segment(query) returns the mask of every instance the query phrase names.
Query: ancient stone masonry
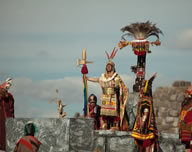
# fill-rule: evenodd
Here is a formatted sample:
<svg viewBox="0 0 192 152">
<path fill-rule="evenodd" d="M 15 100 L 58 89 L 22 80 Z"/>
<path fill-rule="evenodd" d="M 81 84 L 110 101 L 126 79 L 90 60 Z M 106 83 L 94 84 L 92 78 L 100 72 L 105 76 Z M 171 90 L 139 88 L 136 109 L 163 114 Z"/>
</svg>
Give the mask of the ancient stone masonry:
<svg viewBox="0 0 192 152">
<path fill-rule="evenodd" d="M 184 92 L 191 84 L 191 82 L 181 81 L 175 81 L 172 86 L 168 87 L 161 87 L 157 88 L 153 94 L 154 107 L 156 119 L 157 127 L 159 132 L 170 133 L 179 133 L 178 124 L 178 123 L 180 116 L 181 104 L 184 100 Z"/>
<path fill-rule="evenodd" d="M 131 136 L 131 132 L 109 131 L 97 131 L 93 130 L 93 120 L 89 118 L 85 119 L 81 118 L 18 118 L 8 118 L 6 122 L 6 136 L 7 152 L 12 152 L 18 139 L 22 137 L 24 133 L 23 128 L 27 121 L 32 120 L 37 125 L 38 131 L 35 136 L 43 143 L 40 147 L 40 152 L 121 152 L 137 152 L 138 150 L 134 142 L 134 140 Z M 153 94 L 154 110 L 155 108 L 156 121 L 159 133 L 159 143 L 161 152 L 184 152 L 184 145 L 181 144 L 179 137 L 178 131 L 179 131 L 177 126 L 178 124 L 181 106 L 184 99 L 184 90 L 192 83 L 188 82 L 178 81 L 173 83 L 173 86 L 167 87 L 160 87 L 155 90 Z M 135 121 L 138 98 L 138 93 L 130 93 L 129 96 L 126 108 L 129 118 L 129 126 L 131 130 Z"/>
<path fill-rule="evenodd" d="M 12 152 L 14 148 L 16 142 L 23 134 L 23 128 L 25 123 L 30 120 L 34 121 L 38 128 L 37 135 L 36 133 L 35 137 L 40 140 L 42 144 L 39 150 L 41 152 L 139 152 L 134 142 L 134 139 L 130 136 L 132 132 L 108 131 L 97 131 L 93 130 L 93 120 L 88 118 L 89 119 L 79 118 L 39 118 L 41 119 L 33 118 L 8 118 L 6 122 L 6 132 L 7 130 L 6 139 L 7 148 L 6 152 Z M 178 134 L 174 134 L 160 133 L 159 143 L 161 152 L 184 152 L 184 147 L 180 142 Z"/>
</svg>

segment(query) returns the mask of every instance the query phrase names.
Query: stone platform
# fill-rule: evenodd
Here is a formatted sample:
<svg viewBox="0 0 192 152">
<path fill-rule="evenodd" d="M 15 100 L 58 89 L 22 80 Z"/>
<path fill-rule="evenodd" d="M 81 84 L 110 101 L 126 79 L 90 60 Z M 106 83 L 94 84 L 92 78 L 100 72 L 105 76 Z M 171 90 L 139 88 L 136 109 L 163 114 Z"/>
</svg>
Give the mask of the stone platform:
<svg viewBox="0 0 192 152">
<path fill-rule="evenodd" d="M 88 118 L 89 119 L 79 118 L 37 118 L 39 119 L 33 118 L 17 118 L 13 119 L 9 117 L 6 122 L 6 136 L 7 152 L 12 152 L 18 139 L 22 137 L 24 133 L 24 126 L 27 121 L 32 120 L 36 124 L 38 129 L 37 133 L 35 137 L 40 140 L 42 144 L 38 152 L 137 152 L 138 150 L 134 143 L 134 139 L 131 136 L 131 132 L 109 131 L 97 131 L 93 130 L 93 120 Z M 159 142 L 161 152 L 185 152 L 184 146 L 180 142 L 178 134 L 174 134 L 160 133 Z"/>
</svg>

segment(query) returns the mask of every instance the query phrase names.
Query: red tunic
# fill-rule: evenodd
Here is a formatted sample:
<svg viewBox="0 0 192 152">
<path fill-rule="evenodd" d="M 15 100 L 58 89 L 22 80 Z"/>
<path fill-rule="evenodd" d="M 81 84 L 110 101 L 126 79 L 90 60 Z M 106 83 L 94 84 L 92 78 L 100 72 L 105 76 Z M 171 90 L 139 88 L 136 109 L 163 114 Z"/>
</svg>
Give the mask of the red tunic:
<svg viewBox="0 0 192 152">
<path fill-rule="evenodd" d="M 15 150 L 17 152 L 38 152 L 39 148 L 41 144 L 41 142 L 33 136 L 23 136 L 22 138 L 17 141 L 16 146 L 17 146 Z"/>
<path fill-rule="evenodd" d="M 100 116 L 100 107 L 101 106 L 97 105 L 94 107 L 92 107 L 89 103 L 89 113 L 90 117 L 94 119 L 94 129 L 98 130 L 100 128 L 100 124 L 99 120 Z"/>
<path fill-rule="evenodd" d="M 0 95 L 0 150 L 5 150 L 6 148 L 6 143 L 5 139 L 6 135 L 5 130 L 5 122 L 7 117 L 11 117 L 14 118 L 14 99 L 12 95 L 13 94 L 8 93 L 8 97 L 7 98 L 5 97 L 1 97 Z"/>
<path fill-rule="evenodd" d="M 192 130 L 192 116 L 191 118 L 192 112 L 192 100 L 187 100 L 182 104 L 181 111 L 181 115 L 180 117 L 181 121 L 180 119 L 181 123 L 181 140 L 185 142 L 185 141 L 190 142 L 191 138 Z"/>
</svg>

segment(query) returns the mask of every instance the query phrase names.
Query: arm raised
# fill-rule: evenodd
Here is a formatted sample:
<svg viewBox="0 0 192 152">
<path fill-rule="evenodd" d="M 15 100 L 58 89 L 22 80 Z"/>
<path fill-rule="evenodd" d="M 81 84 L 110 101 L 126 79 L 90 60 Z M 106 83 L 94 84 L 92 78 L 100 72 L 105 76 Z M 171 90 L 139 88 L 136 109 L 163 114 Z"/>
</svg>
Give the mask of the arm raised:
<svg viewBox="0 0 192 152">
<path fill-rule="evenodd" d="M 92 78 L 86 77 L 87 80 L 93 82 L 95 82 L 99 83 L 99 78 Z"/>
</svg>

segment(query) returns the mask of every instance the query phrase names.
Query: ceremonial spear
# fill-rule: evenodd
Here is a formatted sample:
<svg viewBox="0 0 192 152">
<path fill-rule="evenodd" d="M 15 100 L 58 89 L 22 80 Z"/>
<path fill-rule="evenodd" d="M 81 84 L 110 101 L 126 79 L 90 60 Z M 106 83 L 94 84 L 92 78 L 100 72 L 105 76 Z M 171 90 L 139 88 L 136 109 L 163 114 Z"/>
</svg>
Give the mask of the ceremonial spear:
<svg viewBox="0 0 192 152">
<path fill-rule="evenodd" d="M 77 64 L 77 66 L 82 65 L 83 65 L 81 69 L 81 73 L 83 74 L 83 85 L 84 101 L 84 110 L 83 108 L 84 113 L 84 117 L 87 117 L 89 112 L 88 103 L 88 92 L 87 85 L 86 74 L 88 74 L 88 69 L 86 65 L 86 64 L 90 63 L 94 63 L 90 61 L 87 61 L 86 58 L 86 51 L 87 50 L 83 49 L 82 53 L 82 57 L 81 61 L 80 59 L 78 59 Z"/>
<path fill-rule="evenodd" d="M 149 46 L 151 45 L 155 45 L 157 46 L 161 44 L 159 40 L 159 34 L 163 34 L 162 31 L 153 24 L 150 22 L 148 21 L 144 23 L 134 23 L 124 27 L 120 30 L 123 32 L 128 32 L 122 36 L 122 40 L 124 40 L 118 43 L 119 48 L 121 49 L 128 45 L 132 45 L 132 49 L 133 49 L 135 55 L 137 55 L 137 65 L 135 66 L 131 66 L 132 72 L 136 73 L 135 83 L 133 86 L 133 91 L 138 92 L 142 87 L 143 80 L 145 80 L 145 73 L 146 57 L 146 53 L 151 53 L 150 49 L 149 51 Z M 131 41 L 129 42 L 123 37 L 127 35 L 128 36 L 132 36 L 136 39 Z M 151 36 L 156 36 L 156 41 L 152 42 L 146 39 Z"/>
</svg>

